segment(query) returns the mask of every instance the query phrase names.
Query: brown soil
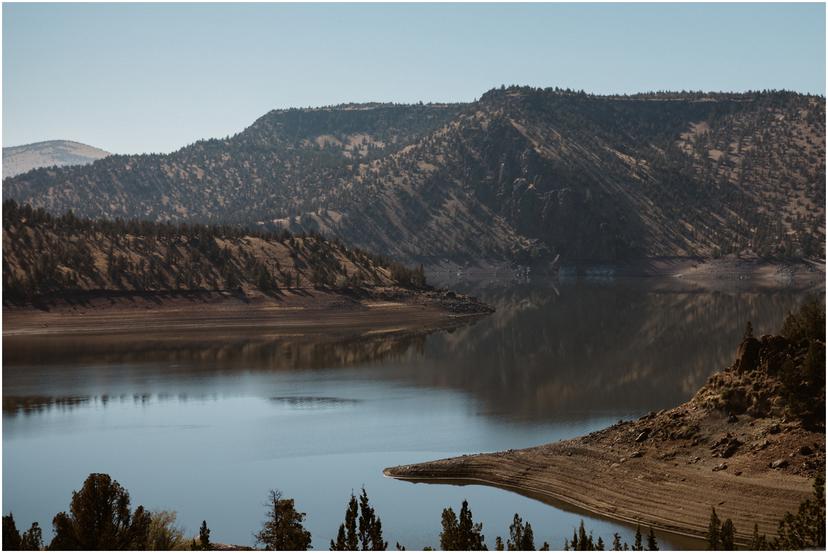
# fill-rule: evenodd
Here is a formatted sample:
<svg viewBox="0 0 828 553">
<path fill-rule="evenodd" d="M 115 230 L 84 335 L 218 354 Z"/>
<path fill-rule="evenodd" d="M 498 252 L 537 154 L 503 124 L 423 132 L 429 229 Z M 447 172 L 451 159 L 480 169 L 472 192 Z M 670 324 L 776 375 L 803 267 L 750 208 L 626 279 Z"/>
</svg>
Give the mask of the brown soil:
<svg viewBox="0 0 828 553">
<path fill-rule="evenodd" d="M 491 309 L 473 298 L 442 291 L 414 291 L 390 287 L 367 290 L 332 291 L 308 289 L 287 291 L 277 296 L 245 296 L 214 292 L 146 294 L 87 294 L 40 300 L 35 304 L 3 307 L 3 340 L 19 336 L 93 334 L 136 334 L 149 335 L 173 332 L 211 331 L 240 332 L 265 332 L 272 336 L 293 336 L 307 334 L 348 334 L 398 332 L 456 326 L 471 318 L 489 313 Z"/>
<path fill-rule="evenodd" d="M 674 409 L 649 414 L 636 421 L 622 421 L 606 429 L 578 438 L 521 450 L 474 455 L 385 469 L 386 476 L 414 481 L 433 482 L 477 483 L 505 488 L 555 504 L 564 503 L 602 516 L 699 539 L 705 536 L 712 507 L 722 519 L 732 518 L 739 544 L 749 543 L 755 522 L 769 538 L 776 536 L 778 522 L 786 512 L 796 512 L 800 503 L 812 494 L 814 476 L 825 471 L 825 431 L 808 429 L 798 420 L 785 417 L 774 376 L 763 368 L 744 373 L 736 362 L 732 368 L 717 374 L 690 401 Z M 728 402 L 738 396 L 744 405 L 733 416 Z M 770 337 L 762 337 L 762 356 L 768 355 L 765 346 L 774 342 Z M 791 350 L 777 352 L 787 356 Z"/>
</svg>

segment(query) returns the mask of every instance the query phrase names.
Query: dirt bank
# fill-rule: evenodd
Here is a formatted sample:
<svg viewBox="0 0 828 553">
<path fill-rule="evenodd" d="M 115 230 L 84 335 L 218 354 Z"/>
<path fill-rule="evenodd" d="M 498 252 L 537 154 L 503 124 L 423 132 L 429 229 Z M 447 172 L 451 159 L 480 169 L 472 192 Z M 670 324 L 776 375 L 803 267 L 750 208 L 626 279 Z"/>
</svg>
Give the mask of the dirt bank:
<svg viewBox="0 0 828 553">
<path fill-rule="evenodd" d="M 229 333 L 250 332 L 267 333 L 272 336 L 310 334 L 348 334 L 392 332 L 450 327 L 491 312 L 491 308 L 473 298 L 444 291 L 417 291 L 389 287 L 366 290 L 328 291 L 311 289 L 286 291 L 276 296 L 248 296 L 218 292 L 188 293 L 158 293 L 80 294 L 43 299 L 24 305 L 6 305 L 3 309 L 3 340 L 17 336 L 89 334 L 152 334 L 220 329 Z"/>
<path fill-rule="evenodd" d="M 614 519 L 696 538 L 704 538 L 712 507 L 735 524 L 737 542 L 748 544 L 755 522 L 768 537 L 776 536 L 778 522 L 786 512 L 796 512 L 801 501 L 812 494 L 813 477 L 825 471 L 825 425 L 815 428 L 785 414 L 775 366 L 778 360 L 803 358 L 802 346 L 786 343 L 779 337 L 763 337 L 762 341 L 751 339 L 764 365 L 747 369 L 737 361 L 732 367 L 713 376 L 691 401 L 669 410 L 649 414 L 635 421 L 622 421 L 606 429 L 578 438 L 527 449 L 466 456 L 385 469 L 386 476 L 421 482 L 476 483 L 501 487 L 553 503 L 562 503 Z"/>
</svg>

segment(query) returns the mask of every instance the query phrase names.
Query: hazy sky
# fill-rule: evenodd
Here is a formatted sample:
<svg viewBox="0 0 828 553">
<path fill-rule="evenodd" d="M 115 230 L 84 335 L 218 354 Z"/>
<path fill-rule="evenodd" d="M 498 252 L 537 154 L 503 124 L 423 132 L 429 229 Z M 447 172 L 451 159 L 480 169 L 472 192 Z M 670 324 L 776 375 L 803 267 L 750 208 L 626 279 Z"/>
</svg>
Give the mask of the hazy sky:
<svg viewBox="0 0 828 553">
<path fill-rule="evenodd" d="M 118 153 L 171 151 L 200 138 L 223 136 L 240 131 L 270 109 L 295 106 L 314 106 L 353 101 L 470 101 L 499 84 L 570 87 L 600 93 L 624 93 L 661 89 L 737 90 L 775 88 L 825 94 L 825 5 L 817 4 L 315 4 L 4 4 L 3 10 L 3 146 L 53 139 L 73 139 Z"/>
</svg>

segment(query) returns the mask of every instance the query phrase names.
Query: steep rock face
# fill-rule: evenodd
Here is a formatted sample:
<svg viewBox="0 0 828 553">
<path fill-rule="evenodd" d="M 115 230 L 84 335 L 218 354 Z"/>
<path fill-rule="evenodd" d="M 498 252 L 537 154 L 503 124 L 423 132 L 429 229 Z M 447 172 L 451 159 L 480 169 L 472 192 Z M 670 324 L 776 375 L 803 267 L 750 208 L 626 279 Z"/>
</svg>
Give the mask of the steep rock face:
<svg viewBox="0 0 828 553">
<path fill-rule="evenodd" d="M 112 156 L 92 167 L 38 170 L 4 182 L 5 195 L 57 212 L 71 208 L 86 216 L 139 217 L 154 220 L 230 222 L 321 232 L 402 260 L 428 262 L 496 260 L 529 263 L 559 256 L 570 261 L 616 261 L 642 257 L 746 255 L 812 257 L 824 256 L 825 98 L 782 92 L 734 94 L 670 93 L 629 96 L 592 96 L 569 91 L 512 87 L 490 91 L 477 102 L 463 105 L 400 105 L 370 104 L 271 112 L 231 139 L 199 142 L 167 156 Z"/>
</svg>

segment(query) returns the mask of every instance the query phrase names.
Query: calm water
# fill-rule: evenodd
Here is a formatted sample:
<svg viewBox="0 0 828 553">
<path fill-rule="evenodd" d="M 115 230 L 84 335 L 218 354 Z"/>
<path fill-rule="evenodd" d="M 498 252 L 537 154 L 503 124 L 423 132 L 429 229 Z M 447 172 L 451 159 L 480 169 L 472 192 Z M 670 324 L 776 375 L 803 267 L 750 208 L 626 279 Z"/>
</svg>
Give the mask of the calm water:
<svg viewBox="0 0 828 553">
<path fill-rule="evenodd" d="M 214 541 L 253 545 L 252 533 L 260 527 L 267 490 L 278 487 L 306 513 L 315 548 L 325 549 L 341 522 L 350 492 L 365 486 L 381 517 L 387 540 L 415 548 L 438 545 L 441 509 L 467 499 L 491 546 L 496 535 L 507 536 L 510 518 L 516 511 L 532 523 L 538 545 L 545 540 L 558 549 L 581 519 L 607 542 L 615 530 L 631 541 L 631 528 L 488 487 L 412 484 L 383 478 L 383 467 L 466 453 L 524 447 L 581 434 L 687 400 L 712 372 L 729 364 L 748 319 L 758 334 L 777 330 L 785 314 L 805 298 L 807 291 L 687 290 L 650 282 L 566 282 L 502 287 L 468 287 L 498 308 L 495 314 L 468 327 L 414 338 L 358 337 L 337 342 L 273 341 L 263 337 L 189 336 L 141 341 L 102 337 L 94 339 L 3 341 L 3 513 L 13 511 L 19 527 L 36 520 L 49 529 L 54 513 L 67 509 L 70 497 L 90 472 L 108 472 L 130 491 L 134 505 L 175 510 L 188 532 L 195 533 L 202 519 L 207 519 Z M 688 545 L 663 535 L 666 545 Z"/>
</svg>

